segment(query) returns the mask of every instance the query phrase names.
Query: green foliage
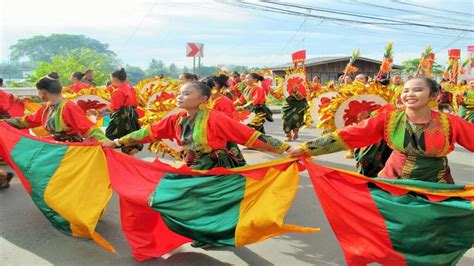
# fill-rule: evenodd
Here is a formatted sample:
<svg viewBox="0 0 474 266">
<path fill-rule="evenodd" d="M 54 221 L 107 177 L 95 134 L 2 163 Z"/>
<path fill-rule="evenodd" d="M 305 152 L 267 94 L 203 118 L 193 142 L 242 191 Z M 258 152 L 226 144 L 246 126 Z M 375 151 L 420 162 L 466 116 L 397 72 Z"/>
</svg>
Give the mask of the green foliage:
<svg viewBox="0 0 474 266">
<path fill-rule="evenodd" d="M 147 77 L 154 77 L 160 75 L 168 76 L 169 71 L 167 69 L 164 63 L 160 60 L 152 59 L 149 65 L 147 70 L 145 72 Z"/>
<path fill-rule="evenodd" d="M 26 81 L 13 82 L 15 81 L 9 82 L 8 82 L 6 87 L 13 88 L 29 87 L 33 87 L 35 85 L 30 82 L 25 80 Z"/>
<path fill-rule="evenodd" d="M 119 66 L 119 61 L 113 56 L 106 54 L 97 52 L 97 51 L 85 48 L 81 48 L 66 52 L 62 55 L 57 55 L 53 57 L 51 62 L 40 62 L 33 75 L 28 79 L 33 82 L 45 75 L 53 71 L 59 74 L 62 85 L 66 86 L 71 84 L 70 79 L 70 75 L 77 70 L 83 72 L 88 69 L 92 69 L 94 72 L 94 78 L 96 81 L 97 85 L 105 84 L 111 73 Z"/>
<path fill-rule="evenodd" d="M 146 78 L 146 76 L 145 71 L 144 71 L 139 67 L 127 65 L 125 68 L 127 75 L 128 78 L 132 84 L 136 84 L 140 81 Z"/>
<path fill-rule="evenodd" d="M 108 49 L 108 45 L 91 38 L 81 35 L 55 34 L 48 36 L 37 35 L 31 38 L 18 40 L 16 44 L 10 46 L 11 55 L 10 55 L 12 60 L 19 60 L 20 58 L 27 57 L 32 62 L 38 62 L 42 61 L 51 62 L 54 56 L 60 54 L 77 49 L 82 48 L 93 50 L 99 53 L 102 53 L 109 56 L 115 56 L 114 52 Z"/>
<path fill-rule="evenodd" d="M 408 74 L 415 74 L 416 72 L 421 59 L 419 58 L 414 58 L 416 59 L 407 60 L 403 62 L 402 63 L 402 69 L 403 73 Z M 434 63 L 432 67 L 432 74 L 436 76 L 442 75 L 443 71 L 443 67 L 435 62 Z"/>
</svg>

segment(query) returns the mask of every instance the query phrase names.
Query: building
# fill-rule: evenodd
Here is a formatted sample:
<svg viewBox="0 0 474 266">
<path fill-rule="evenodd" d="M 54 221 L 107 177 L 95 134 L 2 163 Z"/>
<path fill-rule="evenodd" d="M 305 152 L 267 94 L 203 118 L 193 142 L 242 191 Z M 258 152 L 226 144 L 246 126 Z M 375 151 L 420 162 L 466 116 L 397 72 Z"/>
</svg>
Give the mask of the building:
<svg viewBox="0 0 474 266">
<path fill-rule="evenodd" d="M 350 58 L 350 56 L 340 57 L 319 57 L 307 59 L 305 63 L 307 75 L 307 79 L 310 80 L 316 75 L 321 78 L 322 83 L 332 80 L 337 80 L 338 73 L 342 73 Z M 359 69 L 356 74 L 361 73 L 367 74 L 369 77 L 377 74 L 380 68 L 382 61 L 362 57 L 358 57 L 353 65 Z M 285 74 L 284 70 L 293 66 L 292 62 L 287 64 L 271 67 L 270 68 L 274 74 L 280 76 L 284 76 Z M 400 65 L 392 65 L 393 72 L 397 72 L 400 73 L 402 68 Z"/>
</svg>

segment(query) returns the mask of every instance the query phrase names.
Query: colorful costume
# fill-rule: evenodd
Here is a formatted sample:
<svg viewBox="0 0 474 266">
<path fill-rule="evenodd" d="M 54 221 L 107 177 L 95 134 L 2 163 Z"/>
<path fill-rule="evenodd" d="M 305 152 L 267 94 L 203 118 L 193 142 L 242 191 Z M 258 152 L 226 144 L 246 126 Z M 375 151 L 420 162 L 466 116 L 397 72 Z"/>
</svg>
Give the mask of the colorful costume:
<svg viewBox="0 0 474 266">
<path fill-rule="evenodd" d="M 256 114 L 255 118 L 247 125 L 265 134 L 264 124 L 265 120 L 273 122 L 272 113 L 270 109 L 265 105 L 266 99 L 266 93 L 262 88 L 258 86 L 252 87 L 247 87 L 240 97 L 236 102 L 237 105 L 241 105 L 244 104 L 244 108 Z"/>
<path fill-rule="evenodd" d="M 289 95 L 286 99 L 286 103 L 282 108 L 283 116 L 282 114 L 283 126 L 284 132 L 291 137 L 291 132 L 296 130 L 295 135 L 304 122 L 304 116 L 308 108 L 308 104 L 306 100 L 307 93 L 305 88 L 303 84 L 299 84 L 294 88 L 288 88 Z"/>
<path fill-rule="evenodd" d="M 217 96 L 219 97 L 215 98 L 211 101 L 210 108 L 217 111 L 220 111 L 226 114 L 228 117 L 233 118 L 236 111 L 236 109 L 232 101 L 228 97 L 224 96 Z M 227 148 L 231 154 L 233 154 L 236 158 L 238 162 L 238 166 L 244 166 L 246 163 L 241 151 L 238 146 L 238 145 L 232 142 L 228 142 L 227 144 Z"/>
<path fill-rule="evenodd" d="M 138 114 L 135 109 L 138 104 L 134 88 L 126 84 L 121 84 L 112 91 L 111 104 L 109 108 L 112 112 L 110 116 L 110 121 L 108 126 L 106 129 L 106 136 L 110 139 L 115 139 L 120 138 L 130 133 L 140 129 L 140 126 L 138 122 Z M 143 145 L 139 144 L 131 147 L 126 147 L 121 150 L 124 152 L 130 154 L 142 149 Z"/>
<path fill-rule="evenodd" d="M 464 93 L 464 95 L 463 100 L 459 106 L 459 116 L 463 118 L 465 120 L 469 122 L 474 123 L 474 91 L 469 91 Z"/>
<path fill-rule="evenodd" d="M 4 121 L 13 126 L 20 129 L 27 128 L 34 128 L 42 125 L 50 134 L 53 139 L 57 141 L 76 142 L 83 142 L 85 137 L 89 137 L 99 141 L 105 140 L 106 138 L 102 131 L 98 128 L 89 120 L 87 118 L 83 110 L 77 105 L 71 101 L 65 100 L 55 104 L 48 103 L 44 105 L 35 113 L 21 117 L 6 119 Z"/>
<path fill-rule="evenodd" d="M 469 150 L 474 152 L 474 140 L 471 133 L 474 129 L 474 124 L 467 122 L 456 116 L 432 111 L 432 120 L 426 125 L 414 125 L 407 118 L 405 112 L 399 110 L 395 110 L 392 106 L 388 105 L 375 117 L 368 119 L 357 125 L 347 127 L 303 144 L 305 150 L 313 155 L 325 154 L 351 148 L 365 147 L 377 143 L 383 139 L 393 151 L 384 168 L 378 173 L 378 177 L 391 178 L 414 179 L 433 182 L 454 183 L 451 176 L 446 155 L 454 149 L 454 144 L 457 143 Z"/>
<path fill-rule="evenodd" d="M 205 243 L 217 246 L 233 246 L 236 221 L 222 217 L 222 213 L 229 209 L 237 206 L 240 199 L 237 192 L 245 185 L 245 177 L 240 175 L 212 176 L 192 176 L 166 173 L 149 199 L 149 203 L 152 208 L 160 212 L 163 219 L 168 227 L 177 233 L 199 241 Z M 179 145 L 184 146 L 184 155 L 186 164 L 192 169 L 199 170 L 207 170 L 217 167 L 231 168 L 238 165 L 237 159 L 226 149 L 227 142 L 232 142 L 244 145 L 248 147 L 271 151 L 277 153 L 281 153 L 288 149 L 288 145 L 261 133 L 234 120 L 223 113 L 213 110 L 199 110 L 195 115 L 190 116 L 185 112 L 170 116 L 151 126 L 147 126 L 142 129 L 121 138 L 120 142 L 127 145 L 139 142 L 149 142 L 161 139 L 174 139 Z M 212 208 L 196 208 L 196 206 L 206 206 L 206 204 L 195 204 L 196 202 L 212 204 Z M 230 205 L 228 201 L 220 201 L 223 197 L 235 199 Z M 222 221 L 222 225 L 209 224 L 209 221 Z"/>
<path fill-rule="evenodd" d="M 72 92 L 75 93 L 76 93 L 82 90 L 83 89 L 91 87 L 92 86 L 86 83 L 80 82 L 75 82 L 73 85 L 69 86 L 67 90 Z"/>
</svg>

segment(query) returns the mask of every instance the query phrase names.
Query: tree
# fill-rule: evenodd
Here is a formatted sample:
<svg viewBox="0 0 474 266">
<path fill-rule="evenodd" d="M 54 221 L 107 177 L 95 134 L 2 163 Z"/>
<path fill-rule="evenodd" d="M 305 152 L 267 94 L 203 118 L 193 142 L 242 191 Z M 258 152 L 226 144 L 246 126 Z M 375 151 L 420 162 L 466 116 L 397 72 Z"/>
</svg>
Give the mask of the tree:
<svg viewBox="0 0 474 266">
<path fill-rule="evenodd" d="M 199 76 L 203 77 L 210 76 L 215 72 L 219 71 L 221 69 L 215 66 L 201 66 Z"/>
<path fill-rule="evenodd" d="M 169 68 L 169 75 L 173 78 L 178 78 L 179 73 L 179 69 L 177 67 L 174 63 L 170 64 Z"/>
<path fill-rule="evenodd" d="M 145 79 L 146 76 L 145 71 L 144 71 L 139 67 L 127 65 L 125 69 L 127 73 L 127 76 L 130 81 L 132 84 L 136 84 L 140 81 L 144 79 Z"/>
<path fill-rule="evenodd" d="M 161 74 L 166 76 L 170 74 L 169 73 L 164 63 L 160 60 L 152 59 L 146 71 L 146 76 L 149 77 L 153 77 L 157 76 Z"/>
<path fill-rule="evenodd" d="M 16 61 L 26 56 L 32 62 L 40 62 L 42 61 L 51 62 L 52 58 L 56 55 L 62 54 L 66 52 L 81 48 L 85 48 L 96 51 L 96 52 L 105 54 L 109 56 L 115 56 L 115 53 L 108 48 L 108 44 L 102 43 L 94 39 L 81 35 L 55 34 L 48 36 L 37 35 L 31 38 L 18 40 L 16 44 L 10 46 L 11 55 L 11 59 Z"/>
<path fill-rule="evenodd" d="M 53 57 L 51 62 L 40 62 L 34 73 L 30 78 L 31 81 L 35 81 L 47 74 L 54 71 L 59 74 L 62 85 L 66 86 L 71 84 L 69 78 L 72 73 L 78 71 L 84 71 L 91 68 L 94 72 L 94 78 L 98 85 L 105 84 L 109 78 L 111 73 L 117 68 L 120 62 L 113 56 L 98 52 L 90 49 L 83 48 L 81 49 L 77 49 L 67 52 L 62 55 L 57 55 Z"/>
<path fill-rule="evenodd" d="M 415 74 L 417 70 L 421 59 L 419 58 L 414 58 L 416 59 L 407 60 L 403 62 L 402 63 L 402 69 L 403 73 L 408 74 Z M 435 62 L 434 61 L 432 68 L 432 73 L 435 77 L 436 76 L 442 75 L 443 71 L 443 67 Z"/>
</svg>

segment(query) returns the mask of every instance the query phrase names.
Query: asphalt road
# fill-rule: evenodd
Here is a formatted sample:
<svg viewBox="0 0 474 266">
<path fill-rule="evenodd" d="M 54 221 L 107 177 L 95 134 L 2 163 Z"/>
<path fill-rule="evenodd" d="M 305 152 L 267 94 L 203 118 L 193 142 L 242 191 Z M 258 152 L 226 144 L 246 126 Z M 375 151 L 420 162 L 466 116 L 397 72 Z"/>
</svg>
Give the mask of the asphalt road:
<svg viewBox="0 0 474 266">
<path fill-rule="evenodd" d="M 15 178 L 10 189 L 0 192 L 0 265 L 121 265 L 345 265 L 342 253 L 334 235 L 325 218 L 307 175 L 303 173 L 300 178 L 300 184 L 297 196 L 288 214 L 286 222 L 307 226 L 320 227 L 322 232 L 311 234 L 289 234 L 267 240 L 260 243 L 241 248 L 224 248 L 212 250 L 195 249 L 187 245 L 162 258 L 138 264 L 131 256 L 129 246 L 121 230 L 117 196 L 113 197 L 105 215 L 96 228 L 117 250 L 117 254 L 111 254 L 99 247 L 91 241 L 72 238 L 55 230 L 37 209 L 17 179 Z M 458 147 L 449 157 L 451 168 L 456 182 L 462 184 L 474 184 L 474 154 Z M 328 166 L 354 170 L 354 160 L 343 158 L 344 152 L 316 157 L 316 162 Z M 243 150 L 248 163 L 252 164 L 276 158 L 276 156 L 252 150 Z M 280 116 L 276 115 L 276 122 L 266 124 L 267 133 L 284 140 Z M 303 129 L 300 135 L 302 139 L 295 144 L 319 135 L 319 129 Z M 474 265 L 474 249 L 471 249 L 457 265 Z M 137 157 L 147 160 L 154 160 L 153 155 L 142 151 Z M 173 164 L 168 158 L 163 159 Z"/>
</svg>

